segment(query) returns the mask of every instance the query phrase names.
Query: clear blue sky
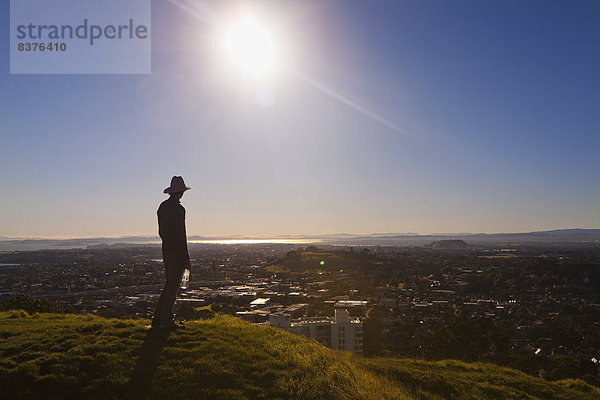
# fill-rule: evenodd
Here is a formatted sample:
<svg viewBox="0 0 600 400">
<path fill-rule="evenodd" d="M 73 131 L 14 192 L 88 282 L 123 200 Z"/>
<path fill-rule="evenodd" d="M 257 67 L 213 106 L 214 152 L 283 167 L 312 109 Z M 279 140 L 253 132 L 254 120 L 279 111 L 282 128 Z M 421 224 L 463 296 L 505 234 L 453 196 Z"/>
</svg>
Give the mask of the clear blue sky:
<svg viewBox="0 0 600 400">
<path fill-rule="evenodd" d="M 152 1 L 152 75 L 9 75 L 9 1 L 1 2 L 2 25 L 0 87 L 0 236 L 50 237 L 143 234 L 156 234 L 155 212 L 172 175 L 182 175 L 193 189 L 182 198 L 188 217 L 188 235 L 260 235 L 353 232 L 512 232 L 562 228 L 600 228 L 600 1 L 317 1 L 251 3 L 285 41 L 289 69 L 279 70 L 276 79 L 261 85 L 224 73 L 215 52 L 213 27 L 188 15 L 169 1 Z M 229 1 L 188 2 L 204 4 L 218 16 L 225 15 Z M 275 98 L 271 107 L 261 106 L 255 96 L 265 85 Z"/>
</svg>

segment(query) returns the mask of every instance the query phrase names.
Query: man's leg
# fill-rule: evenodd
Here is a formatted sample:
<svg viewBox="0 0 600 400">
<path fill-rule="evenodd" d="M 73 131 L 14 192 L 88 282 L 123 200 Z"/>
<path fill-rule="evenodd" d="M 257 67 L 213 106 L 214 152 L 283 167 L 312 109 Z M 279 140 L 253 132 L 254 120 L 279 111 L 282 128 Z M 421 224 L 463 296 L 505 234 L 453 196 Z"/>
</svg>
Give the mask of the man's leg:
<svg viewBox="0 0 600 400">
<path fill-rule="evenodd" d="M 158 301 L 152 321 L 152 327 L 165 327 L 171 325 L 173 321 L 173 308 L 177 293 L 178 288 L 180 287 L 183 270 L 180 266 L 175 263 L 165 263 L 165 269 L 166 281 Z"/>
<path fill-rule="evenodd" d="M 167 280 L 162 294 L 161 294 L 159 316 L 159 323 L 161 327 L 166 327 L 173 324 L 173 308 L 176 298 L 177 292 L 181 284 L 181 281 L 183 270 L 180 265 L 168 264 L 170 265 L 166 265 L 166 274 Z"/>
<path fill-rule="evenodd" d="M 166 281 L 164 286 L 162 290 L 157 304 L 155 310 L 152 320 L 152 326 L 155 327 L 159 327 L 160 325 L 161 316 L 161 312 L 163 308 L 163 304 L 165 301 L 165 292 L 167 288 L 167 282 L 169 281 Z M 167 276 L 167 272 L 165 268 L 165 276 Z"/>
</svg>

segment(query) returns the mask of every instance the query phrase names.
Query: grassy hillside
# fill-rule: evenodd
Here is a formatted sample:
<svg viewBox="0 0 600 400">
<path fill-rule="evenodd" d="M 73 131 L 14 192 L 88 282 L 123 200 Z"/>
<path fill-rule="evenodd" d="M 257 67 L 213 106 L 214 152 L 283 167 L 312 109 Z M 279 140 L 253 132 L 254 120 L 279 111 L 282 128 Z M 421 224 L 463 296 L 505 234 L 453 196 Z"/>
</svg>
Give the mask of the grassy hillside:
<svg viewBox="0 0 600 400">
<path fill-rule="evenodd" d="M 187 323 L 187 329 L 167 334 L 159 334 L 143 328 L 149 321 L 105 319 L 93 316 L 80 316 L 61 314 L 28 314 L 22 311 L 0 312 L 0 399 L 99 399 L 124 398 L 183 399 L 483 399 L 598 399 L 600 391 L 580 381 L 545 382 L 516 371 L 487 364 L 469 364 L 455 361 L 433 362 L 383 358 L 364 359 L 329 350 L 310 341 L 273 328 L 255 326 L 227 316 Z"/>
</svg>

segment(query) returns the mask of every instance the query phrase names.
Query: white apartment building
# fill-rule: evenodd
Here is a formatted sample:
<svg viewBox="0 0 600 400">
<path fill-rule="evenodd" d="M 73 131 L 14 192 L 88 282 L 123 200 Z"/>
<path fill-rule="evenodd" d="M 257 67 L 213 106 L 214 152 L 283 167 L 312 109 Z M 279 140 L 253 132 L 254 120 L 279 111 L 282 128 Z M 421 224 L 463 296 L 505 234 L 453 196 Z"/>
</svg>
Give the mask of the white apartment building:
<svg viewBox="0 0 600 400">
<path fill-rule="evenodd" d="M 354 319 L 350 318 L 348 311 L 344 309 L 335 309 L 335 319 L 325 318 L 304 318 L 297 320 L 292 320 L 289 314 L 278 313 L 269 315 L 269 325 L 280 328 L 292 333 L 304 336 L 335 350 L 348 351 L 356 355 L 363 355 L 363 331 L 362 322 L 358 319 Z"/>
</svg>

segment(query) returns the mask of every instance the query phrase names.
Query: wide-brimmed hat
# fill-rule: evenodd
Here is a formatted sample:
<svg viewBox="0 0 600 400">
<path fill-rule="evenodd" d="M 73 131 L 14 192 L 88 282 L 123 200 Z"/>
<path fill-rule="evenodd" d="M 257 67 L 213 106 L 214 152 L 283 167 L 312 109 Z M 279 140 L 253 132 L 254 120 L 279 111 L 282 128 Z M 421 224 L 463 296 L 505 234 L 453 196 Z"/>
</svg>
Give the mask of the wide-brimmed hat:
<svg viewBox="0 0 600 400">
<path fill-rule="evenodd" d="M 171 185 L 163 191 L 163 193 L 168 194 L 183 192 L 187 190 L 192 189 L 192 187 L 186 186 L 182 177 L 180 176 L 173 176 L 171 180 Z"/>
</svg>

